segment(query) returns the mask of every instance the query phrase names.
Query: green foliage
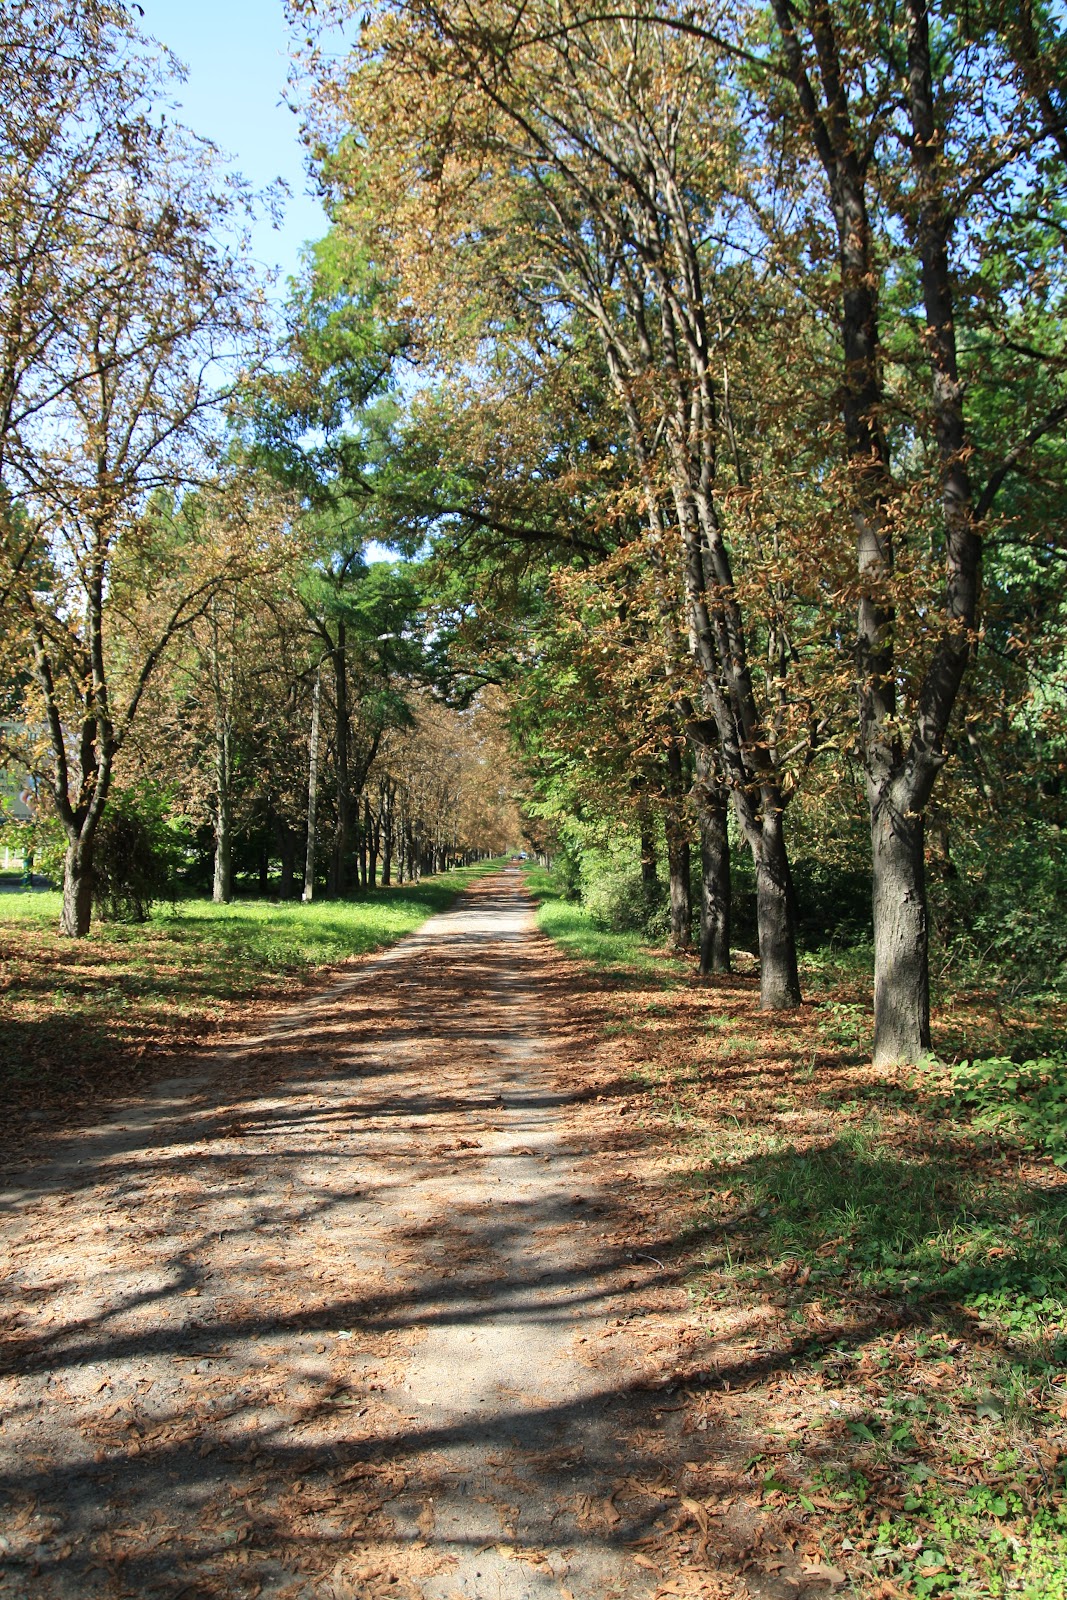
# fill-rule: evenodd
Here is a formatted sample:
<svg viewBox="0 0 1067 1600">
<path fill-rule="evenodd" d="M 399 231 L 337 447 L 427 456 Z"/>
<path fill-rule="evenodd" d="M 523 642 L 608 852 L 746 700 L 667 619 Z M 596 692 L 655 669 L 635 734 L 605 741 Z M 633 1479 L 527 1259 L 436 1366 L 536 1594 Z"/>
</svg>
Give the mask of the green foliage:
<svg viewBox="0 0 1067 1600">
<path fill-rule="evenodd" d="M 991 823 L 963 841 L 955 856 L 956 871 L 948 878 L 932 877 L 930 887 L 931 908 L 944 954 L 944 967 L 962 976 L 1002 984 L 1009 994 L 1055 992 L 1067 988 L 1067 924 L 1062 913 L 1067 900 L 1067 843 L 1059 829 L 1032 818 L 1013 818 L 1011 827 Z"/>
<path fill-rule="evenodd" d="M 29 861 L 32 872 L 55 883 L 61 882 L 63 872 L 63 863 L 66 850 L 66 838 L 60 822 L 54 816 L 42 810 L 38 815 L 30 819 L 19 819 L 0 815 L 0 838 L 10 849 L 22 852 Z"/>
<path fill-rule="evenodd" d="M 96 836 L 92 888 L 94 907 L 105 920 L 113 922 L 144 923 L 157 902 L 175 897 L 178 875 L 185 863 L 188 842 L 180 823 L 171 819 L 171 797 L 144 785 L 112 792 Z"/>
<path fill-rule="evenodd" d="M 902 1513 L 879 1523 L 873 1556 L 876 1569 L 919 1600 L 935 1596 L 1019 1596 L 1023 1600 L 1067 1600 L 1067 1508 L 1046 1506 L 1027 1507 L 1016 1491 L 975 1486 L 963 1495 L 949 1492 L 932 1479 L 917 1481 L 905 1499 Z M 1017 1465 L 1015 1452 L 1006 1452 L 992 1464 L 1005 1476 Z"/>
<path fill-rule="evenodd" d="M 963 1062 L 953 1070 L 957 1102 L 971 1111 L 979 1127 L 1006 1131 L 1049 1155 L 1059 1167 L 1067 1166 L 1067 1060 L 1063 1056 L 1036 1058 L 1017 1063 L 1005 1055 Z"/>
<path fill-rule="evenodd" d="M 646 884 L 642 880 L 636 842 L 624 833 L 614 832 L 606 846 L 589 845 L 581 851 L 579 865 L 579 890 L 583 905 L 594 925 L 607 932 L 635 932 L 654 940 L 665 938 L 669 928 L 669 912 L 662 884 Z"/>
<path fill-rule="evenodd" d="M 538 867 L 529 867 L 524 875 L 527 887 L 539 900 L 538 923 L 541 929 L 569 954 L 608 970 L 629 969 L 656 974 L 660 981 L 669 984 L 674 980 L 669 969 L 665 970 L 662 956 L 646 949 L 644 935 L 634 930 L 610 930 L 598 924 L 587 906 L 575 900 L 557 874 Z"/>
</svg>

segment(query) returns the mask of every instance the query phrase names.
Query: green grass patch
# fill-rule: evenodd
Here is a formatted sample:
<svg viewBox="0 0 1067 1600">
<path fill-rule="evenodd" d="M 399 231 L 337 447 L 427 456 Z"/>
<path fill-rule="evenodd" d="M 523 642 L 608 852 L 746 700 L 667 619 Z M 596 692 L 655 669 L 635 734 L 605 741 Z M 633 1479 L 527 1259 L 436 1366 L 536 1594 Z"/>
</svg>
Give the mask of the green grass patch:
<svg viewBox="0 0 1067 1600">
<path fill-rule="evenodd" d="M 567 954 L 586 961 L 602 970 L 639 975 L 655 974 L 657 980 L 669 985 L 680 980 L 681 973 L 665 954 L 650 947 L 645 936 L 637 931 L 613 931 L 600 926 L 590 912 L 581 902 L 568 898 L 552 873 L 534 865 L 525 869 L 524 879 L 527 890 L 538 900 L 538 926 Z"/>
</svg>

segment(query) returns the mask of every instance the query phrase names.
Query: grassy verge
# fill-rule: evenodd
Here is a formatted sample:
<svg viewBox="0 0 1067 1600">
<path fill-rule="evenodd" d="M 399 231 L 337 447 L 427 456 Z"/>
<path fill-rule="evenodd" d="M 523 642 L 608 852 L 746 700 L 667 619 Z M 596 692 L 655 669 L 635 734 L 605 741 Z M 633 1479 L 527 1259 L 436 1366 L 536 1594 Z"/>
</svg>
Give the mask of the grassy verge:
<svg viewBox="0 0 1067 1600">
<path fill-rule="evenodd" d="M 661 1196 L 664 1226 L 673 1229 L 675 1262 L 686 1276 L 708 1366 L 685 1377 L 695 1426 L 756 1441 L 736 1490 L 765 1528 L 840 1573 L 855 1596 L 1067 1598 L 1067 1382 L 1067 1182 L 1050 1129 L 1065 1113 L 1063 1062 L 1051 1059 L 1007 1089 L 992 1063 L 985 1075 L 939 1063 L 875 1074 L 869 1066 L 862 974 L 823 961 L 809 976 L 818 998 L 778 1023 L 759 1012 L 755 979 L 734 977 L 703 985 L 688 970 L 667 994 L 616 944 L 607 963 L 612 1015 L 601 1026 L 600 1052 L 634 1088 L 632 1105 L 671 1168 Z M 946 995 L 934 1032 L 940 1050 L 995 1056 L 1008 1074 L 1022 1037 L 973 995 Z M 563 917 L 547 883 L 540 922 L 569 951 L 601 965 L 600 936 L 574 904 Z M 1044 1016 L 1045 1036 L 1064 1025 L 1063 1007 Z"/>
<path fill-rule="evenodd" d="M 306 904 L 245 900 L 219 907 L 206 900 L 188 900 L 158 911 L 145 926 L 96 924 L 87 941 L 64 940 L 57 932 L 60 896 L 52 893 L 5 893 L 0 899 L 0 1094 L 6 1102 L 53 1108 L 62 1100 L 81 1101 L 113 1088 L 139 1061 L 145 1064 L 234 1023 L 244 1007 L 299 991 L 322 969 L 394 944 L 435 912 L 445 908 L 468 882 L 499 864 L 487 863 L 347 900 Z"/>
<path fill-rule="evenodd" d="M 665 953 L 650 946 L 641 934 L 629 931 L 611 931 L 598 927 L 581 904 L 564 897 L 552 872 L 533 865 L 525 870 L 524 879 L 527 889 L 539 902 L 538 922 L 543 931 L 565 952 L 609 972 L 649 975 L 668 986 L 681 980 L 685 968 L 665 957 Z"/>
</svg>

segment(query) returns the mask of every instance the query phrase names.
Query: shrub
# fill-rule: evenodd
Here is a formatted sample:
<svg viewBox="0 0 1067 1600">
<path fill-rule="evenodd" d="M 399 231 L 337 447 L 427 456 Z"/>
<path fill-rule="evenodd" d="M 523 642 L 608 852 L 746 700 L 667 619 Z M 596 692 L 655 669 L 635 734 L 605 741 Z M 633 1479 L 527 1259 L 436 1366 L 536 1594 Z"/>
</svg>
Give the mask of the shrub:
<svg viewBox="0 0 1067 1600">
<path fill-rule="evenodd" d="M 106 920 L 117 922 L 145 922 L 154 904 L 162 900 L 174 898 L 176 876 L 185 858 L 180 835 L 169 819 L 167 797 L 141 786 L 112 794 L 98 830 L 94 857 L 93 902 L 99 914 Z"/>
</svg>

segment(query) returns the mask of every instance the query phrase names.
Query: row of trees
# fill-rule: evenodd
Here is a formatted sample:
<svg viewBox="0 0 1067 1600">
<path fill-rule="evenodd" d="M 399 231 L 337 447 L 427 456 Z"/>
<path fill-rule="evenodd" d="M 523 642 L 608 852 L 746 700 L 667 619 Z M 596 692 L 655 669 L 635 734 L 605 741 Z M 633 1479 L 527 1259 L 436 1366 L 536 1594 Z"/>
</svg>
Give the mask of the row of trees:
<svg viewBox="0 0 1067 1600">
<path fill-rule="evenodd" d="M 78 936 L 90 925 L 93 850 L 120 755 L 129 741 L 152 672 L 173 640 L 204 614 L 224 572 L 256 561 L 255 535 L 236 506 L 210 493 L 173 518 L 155 514 L 157 497 L 175 497 L 214 475 L 220 400 L 240 365 L 257 356 L 264 329 L 262 296 L 244 258 L 239 215 L 247 197 L 220 173 L 214 150 L 165 118 L 166 62 L 140 44 L 122 4 L 62 5 L 29 1 L 4 6 L 0 96 L 0 606 L 9 663 L 32 660 L 31 674 L 12 673 L 13 710 L 42 736 L 34 765 L 46 773 L 50 802 L 67 839 L 62 928 Z"/>
<path fill-rule="evenodd" d="M 1065 44 L 1054 8 L 903 0 L 606 8 L 575 0 L 536 0 L 520 8 L 494 0 L 404 0 L 379 7 L 292 5 L 305 24 L 349 16 L 358 36 L 347 60 L 309 46 L 310 135 L 333 199 L 336 238 L 371 270 L 392 336 L 430 379 L 395 427 L 394 477 L 377 485 L 415 541 L 431 539 L 442 597 L 471 672 L 508 679 L 543 784 L 581 808 L 592 784 L 616 806 L 664 817 L 678 935 L 685 925 L 687 812 L 697 815 L 703 868 L 703 954 L 708 970 L 728 961 L 729 808 L 753 861 L 763 1006 L 788 1009 L 800 999 L 787 816 L 860 778 L 868 812 L 873 910 L 876 1061 L 915 1060 L 929 1045 L 927 850 L 945 848 L 945 810 L 970 788 L 990 802 L 996 774 L 1043 761 L 1045 788 L 1056 787 L 1063 672 L 1064 258 Z"/>
<path fill-rule="evenodd" d="M 288 566 L 253 583 L 223 587 L 157 675 L 142 735 L 127 765 L 128 780 L 173 795 L 173 809 L 208 836 L 214 901 L 230 901 L 238 864 L 281 898 L 333 896 L 407 880 L 508 847 L 518 836 L 504 719 L 488 700 L 459 711 L 433 695 L 433 662 L 416 659 L 422 612 L 409 574 L 389 563 L 350 558 L 342 582 L 327 582 L 329 566 L 304 554 L 303 567 Z"/>
<path fill-rule="evenodd" d="M 115 904 L 114 873 L 96 870 L 96 853 L 113 792 L 170 794 L 174 811 L 211 824 L 215 899 L 231 897 L 235 848 L 278 856 L 282 893 L 299 882 L 310 899 L 323 860 L 327 893 L 401 876 L 504 844 L 514 833 L 493 714 L 486 706 L 450 713 L 434 701 L 447 688 L 415 578 L 388 563 L 366 564 L 368 476 L 393 360 L 372 310 L 341 294 L 329 242 L 309 258 L 306 281 L 294 289 L 287 326 L 280 328 L 249 258 L 245 230 L 254 198 L 224 170 L 213 147 L 173 122 L 167 99 L 176 64 L 137 32 L 132 8 L 105 0 L 4 0 L 0 81 L 0 638 L 4 639 L 3 710 L 13 758 L 41 778 L 42 827 L 59 826 L 64 840 L 62 930 L 77 937 L 89 931 L 94 886 Z"/>
</svg>

